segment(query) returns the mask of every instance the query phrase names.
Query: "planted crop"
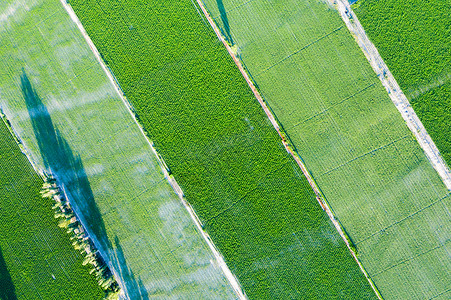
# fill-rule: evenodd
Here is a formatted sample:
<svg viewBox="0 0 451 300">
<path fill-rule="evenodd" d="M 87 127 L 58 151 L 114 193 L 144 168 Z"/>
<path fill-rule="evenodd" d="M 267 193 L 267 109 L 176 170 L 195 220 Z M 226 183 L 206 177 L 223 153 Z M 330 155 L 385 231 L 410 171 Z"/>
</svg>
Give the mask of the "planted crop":
<svg viewBox="0 0 451 300">
<path fill-rule="evenodd" d="M 115 2 L 107 1 L 70 1 L 87 31 L 116 77 L 152 140 L 203 223 L 204 227 L 225 258 L 227 265 L 238 278 L 246 293 L 252 299 L 297 298 L 371 298 L 375 295 L 334 227 L 315 199 L 315 195 L 289 154 L 285 151 L 277 134 L 226 50 L 190 1 L 152 1 L 144 3 L 140 1 Z"/>
</svg>

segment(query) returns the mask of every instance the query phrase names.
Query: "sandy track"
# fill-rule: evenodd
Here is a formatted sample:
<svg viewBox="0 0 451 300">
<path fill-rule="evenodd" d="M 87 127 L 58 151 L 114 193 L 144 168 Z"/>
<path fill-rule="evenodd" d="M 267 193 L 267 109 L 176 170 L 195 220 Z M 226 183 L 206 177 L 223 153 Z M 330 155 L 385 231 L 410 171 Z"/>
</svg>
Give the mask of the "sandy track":
<svg viewBox="0 0 451 300">
<path fill-rule="evenodd" d="M 278 133 L 287 152 L 293 157 L 316 194 L 316 199 L 327 214 L 347 246 L 353 257 L 364 274 L 378 298 L 382 299 L 374 284 L 358 259 L 356 254 L 352 248 L 340 224 L 333 214 L 328 204 L 324 200 L 320 191 L 314 180 L 312 179 L 311 175 L 298 155 L 287 141 L 285 133 L 281 131 L 280 127 L 277 122 L 271 111 L 266 104 L 250 78 L 242 64 L 224 38 L 203 4 L 201 0 L 196 0 L 202 11 L 219 39 L 224 45 L 237 66 L 265 112 L 267 116 Z"/>
<path fill-rule="evenodd" d="M 347 0 L 329 0 L 329 2 L 337 8 L 343 20 L 350 31 L 354 36 L 357 42 L 387 91 L 391 99 L 421 146 L 431 164 L 438 173 L 448 190 L 451 190 L 451 173 L 449 168 L 444 160 L 435 144 L 411 106 L 407 98 L 404 94 L 374 45 L 369 39 L 364 29 L 360 23 L 357 17 L 352 10 Z"/>
</svg>

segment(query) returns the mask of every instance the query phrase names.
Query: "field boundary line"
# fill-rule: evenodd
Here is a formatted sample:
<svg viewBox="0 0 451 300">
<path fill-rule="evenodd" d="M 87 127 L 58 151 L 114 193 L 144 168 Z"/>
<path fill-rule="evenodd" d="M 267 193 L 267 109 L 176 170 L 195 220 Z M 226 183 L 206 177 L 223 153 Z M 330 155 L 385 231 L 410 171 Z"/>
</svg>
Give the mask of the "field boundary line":
<svg viewBox="0 0 451 300">
<path fill-rule="evenodd" d="M 443 200 L 444 200 L 451 195 L 451 194 L 447 194 L 447 195 L 437 200 L 432 202 L 428 205 L 427 206 L 422 208 L 399 220 L 381 229 L 366 237 L 359 241 L 355 242 L 356 246 L 361 243 L 366 241 L 379 233 L 385 232 L 386 230 L 399 224 L 412 217 L 413 217 L 422 212 L 438 203 L 442 202 L 443 205 Z"/>
<path fill-rule="evenodd" d="M 327 202 L 325 200 L 319 188 L 300 157 L 287 140 L 289 136 L 280 127 L 275 117 L 263 99 L 253 82 L 250 78 L 243 65 L 237 57 L 225 39 L 222 35 L 220 30 L 212 18 L 201 0 L 196 0 L 217 36 L 220 41 L 221 41 L 232 58 L 263 109 L 275 129 L 279 135 L 286 150 L 293 158 L 302 171 L 308 182 L 312 188 L 316 196 L 316 199 L 322 208 L 326 213 L 345 243 L 352 256 L 357 263 L 360 269 L 368 281 L 378 299 L 382 300 L 382 296 L 359 260 L 356 253 L 351 246 L 351 240 L 345 233 L 339 222 L 335 217 Z"/>
<path fill-rule="evenodd" d="M 320 37 L 292 53 L 260 72 L 254 75 L 255 77 L 259 76 L 264 73 L 277 66 L 290 58 L 304 50 L 313 45 L 333 34 L 337 32 L 342 29 L 345 25 L 341 25 L 330 32 Z"/>
<path fill-rule="evenodd" d="M 373 274 L 374 277 L 387 271 L 397 267 L 398 266 L 409 262 L 415 259 L 438 249 L 442 248 L 447 242 L 445 241 L 443 244 L 439 245 L 436 246 L 414 256 L 412 256 L 403 260 L 388 267 L 380 271 Z"/>
<path fill-rule="evenodd" d="M 437 294 L 428 300 L 431 300 L 436 298 L 440 296 L 449 292 L 450 290 L 451 292 L 451 289 L 447 289 L 449 290 L 446 290 L 438 294 Z"/>
<path fill-rule="evenodd" d="M 136 118 L 136 115 L 131 104 L 126 98 L 118 82 L 111 69 L 106 65 L 101 56 L 100 53 L 90 38 L 74 11 L 71 5 L 65 0 L 60 0 L 60 1 L 72 20 L 76 25 L 99 63 L 115 89 L 118 95 L 127 109 L 135 123 L 137 125 L 152 151 L 156 157 L 165 178 L 166 178 L 176 194 L 179 198 L 199 231 L 212 252 L 216 260 L 216 262 L 221 269 L 224 275 L 239 299 L 243 300 L 248 299 L 237 278 L 226 265 L 225 260 L 222 255 L 216 247 L 207 232 L 204 231 L 202 224 L 199 218 L 196 214 L 192 206 L 186 200 L 183 192 L 176 180 L 169 174 L 167 166 L 163 159 L 156 150 L 143 128 Z M 116 278 L 120 278 L 118 275 Z M 125 291 L 122 287 L 121 285 L 122 290 Z M 109 269 L 114 270 L 114 268 Z"/>
<path fill-rule="evenodd" d="M 409 137 L 409 135 L 406 135 L 399 138 L 388 143 L 373 149 L 354 158 L 345 162 L 345 163 L 339 165 L 319 175 L 317 176 L 319 177 L 323 177 L 321 176 L 327 175 L 334 171 L 351 163 L 355 161 L 368 155 L 370 155 L 380 150 L 386 149 L 387 148 Z"/>
<path fill-rule="evenodd" d="M 295 124 L 288 129 L 292 129 L 313 119 L 326 113 L 330 110 L 339 105 L 342 104 L 351 99 L 355 96 L 359 94 L 364 92 L 375 85 L 375 83 L 373 83 L 357 91 L 351 95 L 344 98 L 338 102 L 333 104 L 319 112 L 306 119 Z"/>
<path fill-rule="evenodd" d="M 432 139 L 413 109 L 407 98 L 401 89 L 396 80 L 383 60 L 374 44 L 369 39 L 363 27 L 356 16 L 347 0 L 327 0 L 337 9 L 350 32 L 354 37 L 368 61 L 379 78 L 389 95 L 392 101 L 402 116 L 411 132 L 413 133 L 428 159 L 441 178 L 448 190 L 451 190 L 451 172 L 449 168 Z"/>
</svg>

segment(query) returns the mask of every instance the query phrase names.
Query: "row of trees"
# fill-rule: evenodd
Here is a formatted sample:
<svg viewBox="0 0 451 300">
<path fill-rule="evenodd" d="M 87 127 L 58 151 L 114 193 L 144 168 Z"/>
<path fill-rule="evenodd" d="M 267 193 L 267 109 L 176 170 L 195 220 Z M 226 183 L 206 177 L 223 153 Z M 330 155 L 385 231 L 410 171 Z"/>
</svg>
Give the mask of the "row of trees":
<svg viewBox="0 0 451 300">
<path fill-rule="evenodd" d="M 112 273 L 98 251 L 84 228 L 77 218 L 70 204 L 65 198 L 58 187 L 55 179 L 51 177 L 46 177 L 41 192 L 43 198 L 49 198 L 55 201 L 53 208 L 55 212 L 55 218 L 59 219 L 58 226 L 67 230 L 67 233 L 71 235 L 70 239 L 75 249 L 80 251 L 85 257 L 82 265 L 91 265 L 92 267 L 89 274 L 94 274 L 99 284 L 106 292 L 106 299 L 117 299 L 120 291 L 120 288 Z"/>
</svg>

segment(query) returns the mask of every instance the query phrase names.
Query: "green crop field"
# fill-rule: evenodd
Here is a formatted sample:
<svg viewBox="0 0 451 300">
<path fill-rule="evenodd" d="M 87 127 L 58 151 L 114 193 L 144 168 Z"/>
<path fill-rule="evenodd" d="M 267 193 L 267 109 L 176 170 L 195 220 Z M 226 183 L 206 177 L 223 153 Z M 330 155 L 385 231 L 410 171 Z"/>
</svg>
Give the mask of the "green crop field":
<svg viewBox="0 0 451 300">
<path fill-rule="evenodd" d="M 75 210 L 81 218 L 130 299 L 164 298 L 169 299 L 234 299 L 236 295 L 218 266 L 212 252 L 202 238 L 190 216 L 164 176 L 154 153 L 105 74 L 81 34 L 59 1 L 53 0 L 17 1 L 0 1 L 0 104 L 25 146 L 29 155 L 38 167 L 53 172 L 68 194 Z M 43 282 L 53 282 L 45 268 L 35 274 L 23 274 L 37 280 L 41 275 Z M 36 232 L 36 240 L 45 237 L 47 226 L 36 224 L 41 230 Z M 49 297 L 53 299 L 92 299 L 80 293 L 80 297 Z M 74 277 L 63 269 L 54 273 L 58 279 L 62 276 Z M 23 249 L 23 244 L 15 248 L 1 245 L 4 257 L 6 250 Z M 3 232 L 7 232 L 13 224 L 2 223 Z M 21 203 L 20 208 L 25 211 L 33 206 Z M 34 179 L 33 186 L 39 189 L 39 183 Z M 79 281 L 73 280 L 71 284 L 76 285 Z M 24 201 L 18 197 L 14 201 Z"/>
<path fill-rule="evenodd" d="M 337 12 L 326 1 L 310 0 L 261 1 L 229 0 L 204 0 L 205 5 L 228 40 L 236 45 L 238 54 L 318 184 L 334 212 L 356 246 L 359 258 L 385 299 L 416 299 L 445 298 L 449 295 L 451 279 L 449 254 L 451 225 L 449 212 L 451 197 L 406 125 Z M 390 28 L 395 28 L 395 22 L 390 22 Z M 440 110 L 439 102 L 433 109 Z"/>
<path fill-rule="evenodd" d="M 451 3 L 447 1 L 423 1 L 419 0 L 407 1 L 385 0 L 380 1 L 368 0 L 360 0 L 356 6 L 355 12 L 372 42 L 373 42 L 422 122 L 448 164 L 451 164 L 451 17 Z"/>
<path fill-rule="evenodd" d="M 2 119 L 0 121 L 0 185 L 0 299 L 8 300 L 21 299 L 25 300 L 38 299 L 102 299 L 104 294 L 102 289 L 97 283 L 93 275 L 89 274 L 89 267 L 82 265 L 83 257 L 71 244 L 70 237 L 65 231 L 57 226 L 58 222 L 54 217 L 54 213 L 52 207 L 53 201 L 47 198 L 42 198 L 39 192 L 42 187 L 43 181 L 35 172 L 26 157 L 21 152 L 17 144 Z"/>
<path fill-rule="evenodd" d="M 72 0 L 71 4 L 105 60 L 112 69 L 122 88 L 138 113 L 139 118 L 185 193 L 187 199 L 193 206 L 213 241 L 223 254 L 230 269 L 237 277 L 250 299 L 322 299 L 329 298 L 372 299 L 376 296 L 334 227 L 315 199 L 315 195 L 292 158 L 285 150 L 276 132 L 222 44 L 191 1 L 92 1 Z"/>
</svg>

